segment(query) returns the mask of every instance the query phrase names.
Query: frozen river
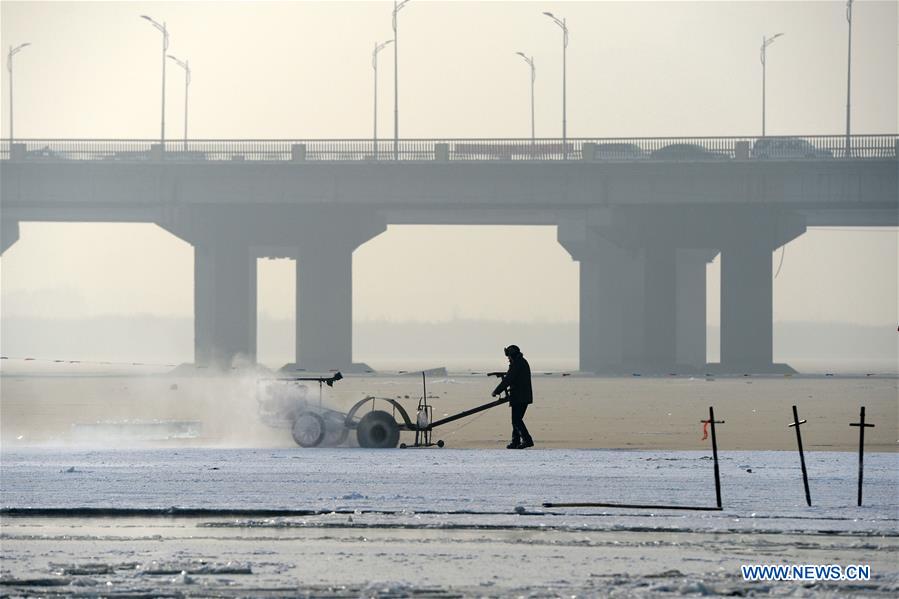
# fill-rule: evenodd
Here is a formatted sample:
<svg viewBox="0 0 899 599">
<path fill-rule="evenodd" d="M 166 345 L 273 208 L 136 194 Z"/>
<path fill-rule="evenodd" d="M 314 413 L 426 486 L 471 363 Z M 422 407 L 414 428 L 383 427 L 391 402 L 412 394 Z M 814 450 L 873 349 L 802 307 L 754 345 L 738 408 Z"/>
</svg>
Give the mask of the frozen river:
<svg viewBox="0 0 899 599">
<path fill-rule="evenodd" d="M 408 595 L 600 594 L 743 593 L 844 596 L 858 593 L 894 596 L 899 587 L 899 454 L 866 454 L 864 507 L 856 507 L 857 455 L 819 451 L 807 454 L 813 507 L 806 506 L 796 452 L 721 452 L 722 512 L 654 510 L 542 508 L 544 502 L 593 501 L 714 507 L 714 480 L 710 452 L 590 450 L 492 450 L 230 449 L 172 448 L 121 451 L 38 449 L 2 451 L 0 502 L 4 508 L 2 572 L 5 590 L 38 594 L 263 595 L 403 596 Z M 870 582 L 746 582 L 740 576 L 740 564 L 870 564 Z"/>
<path fill-rule="evenodd" d="M 4 508 L 89 508 L 155 510 L 171 508 L 200 508 L 211 511 L 242 510 L 352 511 L 509 514 L 520 508 L 538 512 L 544 502 L 593 501 L 715 506 L 714 478 L 710 452 L 587 450 L 462 450 L 262 449 L 258 450 L 181 448 L 126 451 L 52 450 L 3 451 L 1 500 Z M 814 507 L 806 507 L 797 453 L 793 452 L 721 452 L 723 513 L 712 515 L 671 514 L 653 519 L 659 524 L 713 530 L 739 528 L 858 530 L 887 530 L 898 533 L 899 454 L 875 453 L 866 455 L 864 508 L 856 508 L 857 455 L 843 452 L 813 452 L 806 455 Z M 633 522 L 632 513 L 620 520 L 611 515 L 604 522 Z M 568 510 L 568 516 L 584 510 Z"/>
</svg>

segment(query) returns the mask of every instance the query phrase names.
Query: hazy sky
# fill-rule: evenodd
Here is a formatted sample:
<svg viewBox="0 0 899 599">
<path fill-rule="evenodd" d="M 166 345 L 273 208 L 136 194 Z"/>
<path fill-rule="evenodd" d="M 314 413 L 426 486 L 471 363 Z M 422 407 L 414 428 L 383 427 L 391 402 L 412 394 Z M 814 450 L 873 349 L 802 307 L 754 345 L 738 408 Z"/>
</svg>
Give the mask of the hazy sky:
<svg viewBox="0 0 899 599">
<path fill-rule="evenodd" d="M 535 55 L 537 136 L 559 136 L 561 116 L 561 33 L 541 12 L 549 10 L 568 19 L 568 135 L 573 136 L 755 135 L 760 131 L 760 43 L 763 35 L 786 32 L 768 51 L 768 130 L 772 134 L 840 134 L 845 128 L 846 29 L 845 2 L 445 2 L 414 0 L 399 14 L 401 137 L 513 137 L 529 135 L 528 69 L 515 50 Z M 161 34 L 138 16 L 143 13 L 167 22 L 172 37 L 169 52 L 192 64 L 190 135 L 195 138 L 326 138 L 369 137 L 372 129 L 372 45 L 391 37 L 391 2 L 165 2 L 4 2 L 0 2 L 0 44 L 5 48 L 27 41 L 33 44 L 15 57 L 16 137 L 151 138 L 159 133 Z M 393 227 L 355 252 L 354 305 L 356 319 L 441 320 L 455 316 L 529 320 L 573 320 L 578 317 L 577 270 L 548 227 Z M 59 316 L 117 313 L 192 314 L 192 248 L 152 225 L 25 224 L 19 242 L 0 259 L 4 314 Z M 783 270 L 775 282 L 775 319 L 841 321 L 896 326 L 898 233 L 891 231 L 813 230 L 787 247 Z M 853 131 L 859 133 L 897 133 L 897 2 L 856 1 L 853 35 Z M 293 265 L 285 260 L 260 262 L 260 311 L 286 317 L 293 308 Z M 167 136 L 180 137 L 183 124 L 183 71 L 168 63 Z M 393 53 L 389 48 L 380 55 L 380 133 L 392 132 Z M 717 322 L 717 270 L 710 267 L 710 321 Z M 8 82 L 3 69 L 1 133 L 8 137 Z M 521 288 L 498 288 L 495 272 L 500 269 L 521 282 Z"/>
<path fill-rule="evenodd" d="M 561 32 L 541 11 L 550 10 L 567 19 L 571 35 L 568 53 L 568 115 L 570 136 L 747 135 L 760 131 L 761 36 L 785 32 L 768 50 L 768 132 L 776 135 L 844 132 L 846 44 L 845 2 L 482 2 L 413 0 L 401 11 L 399 24 L 401 135 L 409 137 L 456 136 L 525 136 L 529 134 L 528 67 L 514 51 L 533 53 L 537 67 L 537 135 L 557 136 L 561 127 Z M 32 45 L 16 57 L 16 125 L 19 137 L 156 137 L 159 123 L 161 34 L 138 15 L 168 22 L 171 53 L 192 64 L 191 130 L 194 137 L 223 138 L 368 137 L 372 127 L 372 46 L 391 37 L 391 2 L 97 2 L 1 2 L 3 48 L 28 40 Z M 856 1 L 854 13 L 853 74 L 854 131 L 896 133 L 897 2 Z M 168 64 L 169 134 L 181 134 L 184 74 L 172 63 Z M 381 132 L 392 130 L 392 48 L 381 53 Z"/>
</svg>

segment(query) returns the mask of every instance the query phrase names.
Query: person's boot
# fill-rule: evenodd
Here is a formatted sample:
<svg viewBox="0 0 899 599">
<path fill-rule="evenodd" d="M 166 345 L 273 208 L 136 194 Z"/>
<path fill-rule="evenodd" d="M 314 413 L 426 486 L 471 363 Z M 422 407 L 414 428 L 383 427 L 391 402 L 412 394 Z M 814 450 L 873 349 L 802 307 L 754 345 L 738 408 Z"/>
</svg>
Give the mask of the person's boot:
<svg viewBox="0 0 899 599">
<path fill-rule="evenodd" d="M 520 441 L 514 439 L 505 447 L 508 449 L 517 449 L 521 448 L 521 444 Z"/>
<path fill-rule="evenodd" d="M 524 440 L 520 443 L 518 445 L 515 449 L 525 449 L 531 447 L 535 446 L 534 445 L 533 439 L 528 439 Z"/>
</svg>

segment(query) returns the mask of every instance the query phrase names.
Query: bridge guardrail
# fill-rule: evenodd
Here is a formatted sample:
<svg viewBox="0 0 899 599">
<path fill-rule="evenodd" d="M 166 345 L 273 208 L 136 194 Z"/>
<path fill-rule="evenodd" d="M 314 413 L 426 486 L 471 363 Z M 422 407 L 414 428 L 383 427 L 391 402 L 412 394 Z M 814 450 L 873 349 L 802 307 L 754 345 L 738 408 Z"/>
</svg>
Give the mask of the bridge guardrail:
<svg viewBox="0 0 899 599">
<path fill-rule="evenodd" d="M 402 139 L 395 145 L 393 140 L 351 139 L 329 140 L 169 140 L 162 146 L 158 140 L 72 139 L 20 139 L 11 144 L 9 139 L 0 140 L 0 160 L 82 160 L 132 162 L 155 161 L 178 162 L 228 161 L 303 162 L 337 162 L 452 161 L 463 162 L 569 161 L 709 161 L 713 160 L 896 159 L 899 152 L 899 135 L 893 134 L 851 135 L 848 150 L 844 135 L 741 137 L 679 137 L 581 138 L 564 140 L 552 138 L 530 139 Z"/>
</svg>

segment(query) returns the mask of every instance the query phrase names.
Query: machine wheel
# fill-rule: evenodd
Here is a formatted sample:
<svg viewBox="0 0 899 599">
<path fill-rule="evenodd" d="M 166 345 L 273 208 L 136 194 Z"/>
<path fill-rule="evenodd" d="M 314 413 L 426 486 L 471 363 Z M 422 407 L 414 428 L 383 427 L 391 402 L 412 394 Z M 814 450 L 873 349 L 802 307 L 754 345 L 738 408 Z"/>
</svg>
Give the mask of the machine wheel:
<svg viewBox="0 0 899 599">
<path fill-rule="evenodd" d="M 325 417 L 325 435 L 322 444 L 327 447 L 335 447 L 343 444 L 346 440 L 349 434 L 349 430 L 345 424 L 345 418 L 341 415 L 330 413 Z"/>
<path fill-rule="evenodd" d="M 296 443 L 302 447 L 316 447 L 321 443 L 325 436 L 326 427 L 324 421 L 321 416 L 313 412 L 301 412 L 295 419 L 291 429 L 292 435 Z"/>
<path fill-rule="evenodd" d="M 357 429 L 357 440 L 362 448 L 394 448 L 398 445 L 400 433 L 398 425 L 392 415 L 384 411 L 377 410 L 368 413 L 360 420 Z"/>
</svg>

